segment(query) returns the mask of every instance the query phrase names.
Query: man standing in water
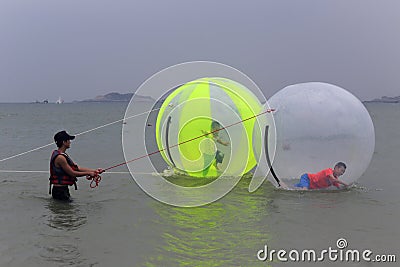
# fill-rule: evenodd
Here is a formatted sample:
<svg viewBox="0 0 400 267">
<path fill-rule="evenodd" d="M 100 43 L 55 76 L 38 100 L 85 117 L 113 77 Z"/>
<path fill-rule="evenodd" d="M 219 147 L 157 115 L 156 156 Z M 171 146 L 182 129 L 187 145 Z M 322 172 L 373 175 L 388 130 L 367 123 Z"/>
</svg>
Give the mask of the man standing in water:
<svg viewBox="0 0 400 267">
<path fill-rule="evenodd" d="M 49 194 L 51 193 L 54 199 L 66 201 L 70 201 L 70 195 L 68 187 L 74 185 L 76 191 L 77 187 L 76 184 L 77 178 L 75 177 L 88 176 L 95 176 L 105 171 L 101 169 L 94 170 L 93 169 L 78 167 L 66 153 L 66 150 L 70 148 L 71 141 L 76 137 L 71 135 L 70 135 L 65 131 L 60 131 L 54 135 L 54 140 L 59 150 L 54 150 L 51 156 L 50 163 L 50 185 Z M 51 189 L 51 184 L 53 186 Z"/>
</svg>

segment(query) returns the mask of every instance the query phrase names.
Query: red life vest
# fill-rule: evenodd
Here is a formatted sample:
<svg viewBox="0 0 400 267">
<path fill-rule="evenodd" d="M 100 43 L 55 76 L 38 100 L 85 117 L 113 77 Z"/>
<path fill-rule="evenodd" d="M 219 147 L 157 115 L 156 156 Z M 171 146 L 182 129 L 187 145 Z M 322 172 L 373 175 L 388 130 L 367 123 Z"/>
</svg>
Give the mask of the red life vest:
<svg viewBox="0 0 400 267">
<path fill-rule="evenodd" d="M 76 177 L 72 177 L 67 174 L 62 168 L 56 167 L 55 162 L 56 156 L 61 155 L 65 157 L 69 166 L 75 171 L 79 170 L 78 167 L 66 153 L 62 153 L 58 150 L 54 150 L 51 156 L 50 162 L 50 186 L 52 185 L 51 184 L 64 185 L 70 186 L 74 185 L 76 190 L 77 188 L 76 183 L 77 179 Z"/>
</svg>

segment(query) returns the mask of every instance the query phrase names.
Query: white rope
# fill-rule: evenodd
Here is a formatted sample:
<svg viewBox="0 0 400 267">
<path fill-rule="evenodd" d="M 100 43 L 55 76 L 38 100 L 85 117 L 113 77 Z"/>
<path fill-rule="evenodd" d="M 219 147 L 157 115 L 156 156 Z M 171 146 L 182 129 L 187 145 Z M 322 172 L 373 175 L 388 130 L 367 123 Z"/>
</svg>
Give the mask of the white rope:
<svg viewBox="0 0 400 267">
<path fill-rule="evenodd" d="M 0 170 L 0 173 L 49 173 L 49 171 L 35 170 Z M 106 171 L 105 174 L 130 174 L 130 172 L 116 171 Z M 132 172 L 132 174 L 154 174 L 154 173 L 136 172 Z"/>
<path fill-rule="evenodd" d="M 124 118 L 113 122 L 108 123 L 80 133 L 75 134 L 75 136 L 77 136 L 85 134 L 102 128 L 119 122 L 126 120 L 143 115 L 149 113 L 153 111 L 159 110 L 160 108 L 152 110 L 151 110 Z M 11 156 L 5 158 L 0 160 L 0 162 L 2 162 L 11 159 L 30 153 L 41 149 L 52 145 L 55 143 L 49 143 L 49 144 L 38 147 L 21 153 Z"/>
<path fill-rule="evenodd" d="M 53 145 L 53 143 L 52 143 L 36 148 L 32 149 L 28 151 L 17 154 L 0 160 L 0 162 L 1 162 L 14 158 L 36 151 L 49 146 Z"/>
</svg>

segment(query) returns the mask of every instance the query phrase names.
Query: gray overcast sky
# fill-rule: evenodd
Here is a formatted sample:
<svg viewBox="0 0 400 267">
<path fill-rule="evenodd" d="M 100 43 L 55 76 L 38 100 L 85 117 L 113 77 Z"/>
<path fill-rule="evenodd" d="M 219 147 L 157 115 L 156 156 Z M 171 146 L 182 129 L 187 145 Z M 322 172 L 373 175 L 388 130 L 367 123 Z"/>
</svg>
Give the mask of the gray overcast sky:
<svg viewBox="0 0 400 267">
<path fill-rule="evenodd" d="M 0 0 L 0 102 L 28 102 L 47 99 L 54 101 L 60 96 L 67 101 L 90 98 L 114 91 L 123 93 L 135 91 L 147 78 L 166 67 L 187 61 L 207 60 L 225 63 L 242 71 L 257 83 L 268 97 L 287 85 L 310 81 L 323 81 L 338 85 L 348 90 L 363 100 L 384 96 L 400 96 L 400 0 L 338 0 L 326 1 L 322 0 L 230 1 L 193 1 L 61 0 Z"/>
</svg>

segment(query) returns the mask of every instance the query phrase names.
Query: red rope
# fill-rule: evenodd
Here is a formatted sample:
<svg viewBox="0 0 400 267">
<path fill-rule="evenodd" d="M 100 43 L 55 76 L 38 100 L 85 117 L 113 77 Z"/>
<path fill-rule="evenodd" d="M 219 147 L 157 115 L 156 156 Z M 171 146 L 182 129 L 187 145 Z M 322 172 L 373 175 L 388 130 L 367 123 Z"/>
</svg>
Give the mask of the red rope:
<svg viewBox="0 0 400 267">
<path fill-rule="evenodd" d="M 265 111 L 260 113 L 240 121 L 236 122 L 225 127 L 223 127 L 205 134 L 200 135 L 198 136 L 184 141 L 169 147 L 169 148 L 173 148 L 178 146 L 192 141 L 208 135 L 222 130 L 233 126 L 244 122 L 257 117 L 263 114 L 269 113 L 275 111 L 275 109 L 268 109 Z M 128 161 L 120 163 L 104 169 L 103 170 L 102 172 L 124 165 L 155 154 L 159 153 L 165 150 L 167 148 L 162 148 L 162 149 L 146 154 Z M 91 180 L 90 187 L 93 188 L 97 187 L 98 185 L 101 180 L 101 176 L 100 176 L 98 171 L 96 171 L 94 176 L 89 176 L 85 177 L 89 180 Z"/>
<path fill-rule="evenodd" d="M 87 175 L 86 178 L 87 180 L 91 180 L 90 184 L 90 188 L 96 188 L 99 184 L 102 178 L 99 174 L 99 172 L 97 171 L 95 171 L 95 175 L 93 176 Z"/>
</svg>

